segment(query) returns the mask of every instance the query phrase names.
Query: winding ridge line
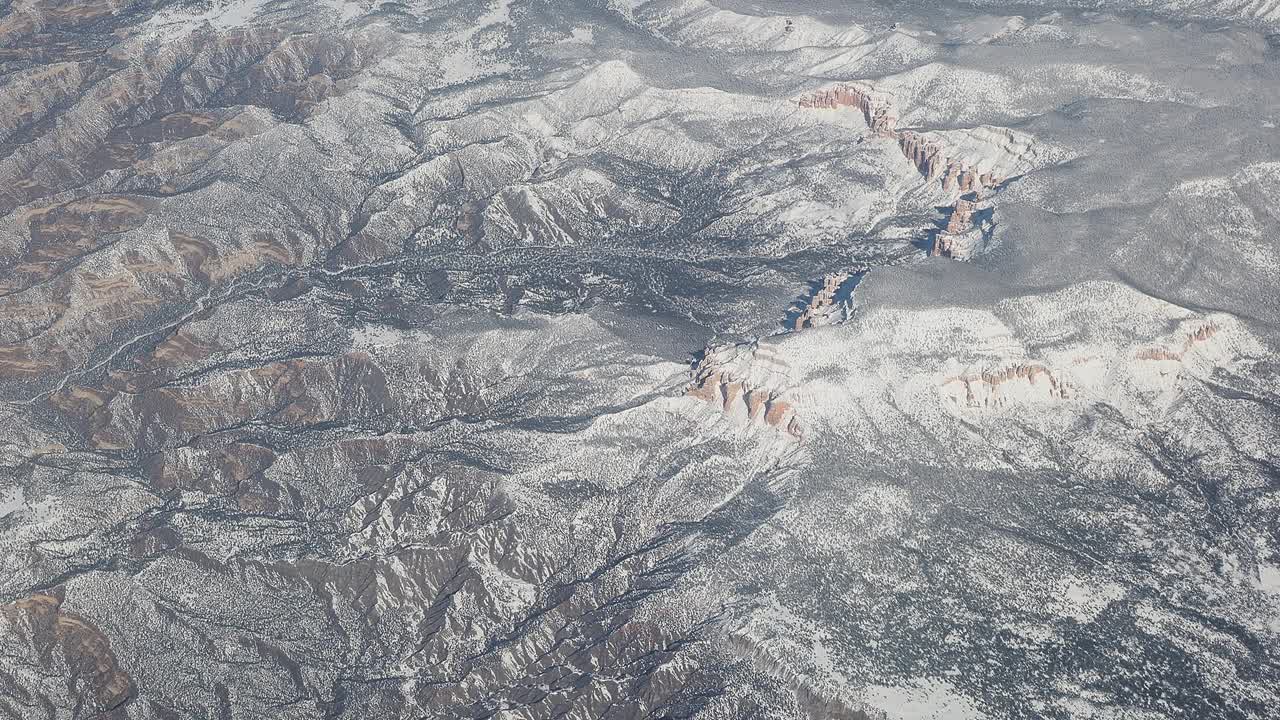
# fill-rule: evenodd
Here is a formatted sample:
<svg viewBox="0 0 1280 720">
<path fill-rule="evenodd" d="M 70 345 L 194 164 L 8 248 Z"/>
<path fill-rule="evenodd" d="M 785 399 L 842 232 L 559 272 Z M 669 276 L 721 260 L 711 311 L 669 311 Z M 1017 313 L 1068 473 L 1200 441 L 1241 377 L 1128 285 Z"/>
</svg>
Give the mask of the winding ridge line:
<svg viewBox="0 0 1280 720">
<path fill-rule="evenodd" d="M 913 130 L 897 130 L 898 113 L 893 103 L 871 87 L 862 87 L 849 83 L 844 83 L 803 96 L 796 102 L 800 108 L 831 109 L 854 107 L 860 109 L 868 126 L 876 136 L 895 140 L 903 154 L 929 182 L 940 180 L 944 191 L 959 191 L 960 195 L 952 205 L 947 226 L 935 236 L 929 256 L 957 257 L 963 253 L 955 242 L 958 236 L 965 234 L 976 226 L 975 215 L 979 203 L 1004 183 L 1006 179 L 990 172 L 980 173 L 962 160 L 949 155 L 946 147 Z"/>
</svg>

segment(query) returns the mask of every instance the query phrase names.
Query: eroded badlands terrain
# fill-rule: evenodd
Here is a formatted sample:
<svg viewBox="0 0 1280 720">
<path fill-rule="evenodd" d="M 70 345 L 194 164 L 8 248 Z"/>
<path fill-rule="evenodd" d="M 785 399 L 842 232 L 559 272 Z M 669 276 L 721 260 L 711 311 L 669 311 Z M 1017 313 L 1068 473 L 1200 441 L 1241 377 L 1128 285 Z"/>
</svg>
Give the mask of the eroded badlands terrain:
<svg viewBox="0 0 1280 720">
<path fill-rule="evenodd" d="M 1280 707 L 1280 323 L 1280 4 L 1266 0 L 896 3 L 705 0 L 0 0 L 0 718 L 698 718 L 1266 720 Z"/>
</svg>

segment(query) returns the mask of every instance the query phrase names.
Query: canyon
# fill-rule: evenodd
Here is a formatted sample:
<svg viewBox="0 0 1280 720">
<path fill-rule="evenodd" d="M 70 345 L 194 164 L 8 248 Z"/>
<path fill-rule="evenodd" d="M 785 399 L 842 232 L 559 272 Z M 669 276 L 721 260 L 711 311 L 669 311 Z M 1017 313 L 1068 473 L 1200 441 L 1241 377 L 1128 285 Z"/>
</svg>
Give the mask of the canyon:
<svg viewBox="0 0 1280 720">
<path fill-rule="evenodd" d="M 871 87 L 852 84 L 841 84 L 802 96 L 797 102 L 798 107 L 814 109 L 834 109 L 852 107 L 860 110 L 869 129 L 874 137 L 895 141 L 902 154 L 927 182 L 940 182 L 942 192 L 953 199 L 945 229 L 938 233 L 930 251 L 931 255 L 959 259 L 970 259 L 975 251 L 969 246 L 956 239 L 973 229 L 973 212 L 978 202 L 986 199 L 1006 182 L 1005 178 L 990 171 L 980 172 L 963 158 L 956 156 L 942 143 L 913 130 L 898 130 L 897 125 L 899 113 L 890 96 Z"/>
</svg>

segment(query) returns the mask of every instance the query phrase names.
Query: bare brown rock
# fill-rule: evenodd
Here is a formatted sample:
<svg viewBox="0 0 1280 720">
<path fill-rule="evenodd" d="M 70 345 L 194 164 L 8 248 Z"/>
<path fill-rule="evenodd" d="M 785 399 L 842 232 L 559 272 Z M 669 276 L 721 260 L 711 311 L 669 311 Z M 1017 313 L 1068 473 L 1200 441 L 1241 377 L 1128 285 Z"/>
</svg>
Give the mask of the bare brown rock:
<svg viewBox="0 0 1280 720">
<path fill-rule="evenodd" d="M 710 350 L 694 369 L 694 379 L 684 394 L 712 404 L 719 410 L 732 417 L 737 417 L 751 424 L 759 423 L 786 433 L 796 439 L 801 439 L 803 434 L 794 406 L 782 398 L 784 390 L 762 386 L 736 374 L 717 350 Z M 764 359 L 756 362 L 771 362 Z M 729 351 L 739 350 L 731 347 Z"/>
<path fill-rule="evenodd" d="M 1135 357 L 1140 360 L 1155 360 L 1181 362 L 1187 353 L 1197 344 L 1205 342 L 1217 334 L 1218 330 L 1216 325 L 1209 323 L 1186 336 L 1178 349 L 1160 348 L 1146 348 L 1138 350 Z"/>
<path fill-rule="evenodd" d="M 855 107 L 862 111 L 867 125 L 877 136 L 894 137 L 896 122 L 896 114 L 888 103 L 874 98 L 871 92 L 851 85 L 843 84 L 832 88 L 818 91 L 810 95 L 801 97 L 798 103 L 800 107 L 807 108 L 832 109 L 840 107 Z"/>
<path fill-rule="evenodd" d="M 111 195 L 87 198 L 25 212 L 30 233 L 30 241 L 24 254 L 11 264 L 0 282 L 0 295 L 14 294 L 55 276 L 76 259 L 110 244 L 114 236 L 140 225 L 145 218 L 149 200 L 121 195 Z"/>
<path fill-rule="evenodd" d="M 782 426 L 786 418 L 792 409 L 790 404 L 785 401 L 776 399 L 768 401 L 765 416 L 765 422 L 770 425 L 777 427 Z"/>
<path fill-rule="evenodd" d="M 978 241 L 974 234 L 975 226 L 975 215 L 981 204 L 976 201 L 963 197 L 953 206 L 946 227 L 935 236 L 930 255 L 965 260 L 972 256 L 975 251 L 975 246 Z"/>
<path fill-rule="evenodd" d="M 963 198 L 957 201 L 954 207 L 946 228 L 947 233 L 958 233 L 963 232 L 969 228 L 972 222 L 972 216 L 976 206 L 975 202 Z"/>
<path fill-rule="evenodd" d="M 984 371 L 976 375 L 964 375 L 949 377 L 943 381 L 943 387 L 957 382 L 963 385 L 966 405 L 972 407 L 992 407 L 1005 405 L 1012 389 L 1023 383 L 1027 389 L 1047 399 L 1068 399 L 1069 391 L 1048 368 L 1038 364 L 1022 363 L 996 371 Z"/>
<path fill-rule="evenodd" d="M 709 402 L 713 402 L 718 401 L 720 393 L 720 373 L 716 371 L 712 371 L 707 375 L 698 383 L 690 387 L 686 394 L 699 399 Z"/>
<path fill-rule="evenodd" d="M 358 417 L 381 417 L 391 410 L 391 403 L 381 370 L 360 352 L 349 352 L 340 356 L 315 359 L 288 359 L 250 367 L 208 373 L 200 384 L 168 382 L 168 374 L 140 368 L 138 372 L 122 371 L 111 374 L 105 387 L 93 388 L 70 384 L 50 396 L 49 402 L 92 448 L 106 450 L 134 447 L 148 454 L 190 442 L 197 438 L 255 421 L 297 427 L 318 423 L 342 422 Z M 180 352 L 174 344 L 166 343 L 158 352 Z"/>
<path fill-rule="evenodd" d="M 820 319 L 825 318 L 827 313 L 835 303 L 835 297 L 839 289 L 850 276 L 844 272 L 828 274 L 824 276 L 822 285 L 809 301 L 804 306 L 793 322 L 792 329 L 798 331 L 819 324 Z"/>
<path fill-rule="evenodd" d="M 96 625 L 80 615 L 63 609 L 64 598 L 60 588 L 32 595 L 0 608 L 20 636 L 6 641 L 28 644 L 47 669 L 55 668 L 54 654 L 59 654 L 72 675 L 66 678 L 72 694 L 76 694 L 95 711 L 94 718 L 125 718 L 123 708 L 134 696 L 135 688 L 131 677 L 123 668 L 112 650 L 110 641 Z"/>
<path fill-rule="evenodd" d="M 904 157 L 931 183 L 941 177 L 942 189 L 947 192 L 956 192 L 965 195 L 996 189 L 1004 180 L 990 172 L 980 174 L 961 160 L 948 156 L 945 148 L 914 131 L 896 129 L 897 113 L 888 102 L 874 100 L 873 91 L 846 85 L 840 85 L 804 96 L 799 101 L 800 107 L 827 109 L 849 106 L 861 108 L 868 125 L 877 136 L 895 139 Z M 968 253 L 959 251 L 953 238 L 940 234 L 936 240 L 930 255 L 961 258 Z M 970 229 L 961 225 L 972 217 L 972 208 L 961 211 L 958 204 L 952 215 L 946 234 L 955 235 Z"/>
</svg>

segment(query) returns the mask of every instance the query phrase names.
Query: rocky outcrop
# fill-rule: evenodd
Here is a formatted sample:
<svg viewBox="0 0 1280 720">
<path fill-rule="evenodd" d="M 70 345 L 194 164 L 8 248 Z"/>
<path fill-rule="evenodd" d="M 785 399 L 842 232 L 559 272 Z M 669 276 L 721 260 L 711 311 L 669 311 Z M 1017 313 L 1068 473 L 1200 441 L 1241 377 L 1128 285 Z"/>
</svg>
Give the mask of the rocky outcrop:
<svg viewBox="0 0 1280 720">
<path fill-rule="evenodd" d="M 63 609 L 64 600 L 61 587 L 22 598 L 0 609 L 9 636 L 5 639 L 10 659 L 27 654 L 38 659 L 37 665 L 51 674 L 65 674 L 64 687 L 70 701 L 99 718 L 127 718 L 124 707 L 135 695 L 135 687 L 130 675 L 121 667 L 109 640 L 97 626 L 79 614 Z M 30 699 L 19 697 L 19 701 Z"/>
<path fill-rule="evenodd" d="M 949 234 L 954 234 L 963 232 L 971 226 L 973 213 L 978 205 L 973 201 L 962 198 L 957 202 L 949 219 L 945 232 Z"/>
<path fill-rule="evenodd" d="M 843 107 L 855 107 L 861 110 L 867 125 L 880 137 L 895 137 L 897 117 L 892 105 L 886 98 L 877 97 L 873 91 L 848 84 L 843 84 L 832 88 L 818 91 L 799 100 L 800 107 L 805 108 L 832 109 Z"/>
<path fill-rule="evenodd" d="M 866 123 L 876 136 L 896 140 L 902 153 L 928 181 L 940 180 L 944 191 L 967 193 L 997 188 L 1005 179 L 990 171 L 981 173 L 959 157 L 955 157 L 940 143 L 918 132 L 896 129 L 898 114 L 888 96 L 870 89 L 848 84 L 844 84 L 800 97 L 798 103 L 801 108 L 832 109 L 843 107 L 855 107 L 862 111 Z"/>
<path fill-rule="evenodd" d="M 1226 314 L 1192 316 L 1129 293 L 1120 294 L 1101 284 L 1089 288 L 1100 295 L 1082 318 L 1068 320 L 1053 310 L 1053 335 L 1040 335 L 1032 346 L 1009 346 L 1007 336 L 982 342 L 966 351 L 966 359 L 951 357 L 930 377 L 945 405 L 959 411 L 993 411 L 1016 406 L 1046 405 L 1063 401 L 1084 405 L 1100 403 L 1117 410 L 1132 422 L 1143 423 L 1165 417 L 1193 383 L 1207 381 L 1221 370 L 1233 371 L 1266 352 Z M 1163 324 L 1174 329 L 1155 337 L 1147 333 Z M 1061 297 L 1041 298 L 1046 305 L 1060 307 Z M 1116 319 L 1116 307 L 1134 318 Z M 952 348 L 940 343 L 939 352 L 952 353 Z M 1167 313 L 1154 322 L 1148 321 L 1156 313 Z M 1122 329 L 1111 323 L 1131 323 Z"/>
<path fill-rule="evenodd" d="M 903 154 L 928 182 L 940 182 L 943 192 L 961 195 L 951 214 L 946 232 L 937 236 L 931 255 L 962 259 L 970 254 L 974 247 L 945 236 L 958 236 L 971 230 L 975 201 L 1003 184 L 1005 177 L 991 170 L 981 172 L 938 141 L 918 132 L 896 129 L 898 114 L 888 96 L 871 89 L 849 84 L 842 84 L 832 88 L 818 91 L 800 98 L 798 105 L 803 108 L 832 109 L 843 107 L 855 107 L 861 110 L 868 126 L 877 137 L 894 139 Z M 964 252 L 959 251 L 962 244 L 967 246 Z"/>
<path fill-rule="evenodd" d="M 903 131 L 893 135 L 897 140 L 901 150 L 923 176 L 930 181 L 941 179 L 942 189 L 948 192 L 971 193 L 994 189 L 1003 182 L 1003 178 L 991 172 L 980 173 L 962 159 L 950 156 L 944 147 L 938 142 L 913 131 Z"/>
<path fill-rule="evenodd" d="M 689 396 L 702 400 L 734 419 L 745 424 L 766 426 L 786 433 L 789 437 L 799 440 L 803 438 L 803 429 L 792 402 L 788 398 L 787 369 L 785 363 L 771 352 L 753 342 L 716 348 L 709 348 L 694 369 L 694 380 L 685 393 Z"/>
<path fill-rule="evenodd" d="M 1166 347 L 1156 348 L 1144 348 L 1137 351 L 1136 358 L 1140 360 L 1148 360 L 1182 362 L 1187 353 L 1193 349 L 1196 345 L 1208 341 L 1218 333 L 1218 327 L 1212 323 L 1208 323 L 1185 336 L 1184 340 L 1177 349 L 1170 349 Z"/>
<path fill-rule="evenodd" d="M 943 393 L 951 402 L 969 407 L 1002 407 L 1012 402 L 1039 402 L 1064 399 L 1068 397 L 1067 387 L 1046 367 L 1038 364 L 1023 363 L 999 370 L 947 377 L 942 384 Z"/>
<path fill-rule="evenodd" d="M 798 331 L 806 328 L 829 324 L 832 320 L 832 315 L 841 309 L 836 300 L 838 292 L 850 277 L 849 273 L 840 272 L 825 275 L 821 286 L 806 303 L 801 306 L 799 313 L 791 323 L 791 329 Z"/>
<path fill-rule="evenodd" d="M 981 246 L 984 236 L 984 228 L 978 216 L 978 211 L 983 209 L 984 203 L 967 197 L 963 197 L 958 200 L 951 210 L 946 226 L 936 234 L 929 256 L 944 257 L 960 260 L 967 260 L 974 256 Z"/>
</svg>

